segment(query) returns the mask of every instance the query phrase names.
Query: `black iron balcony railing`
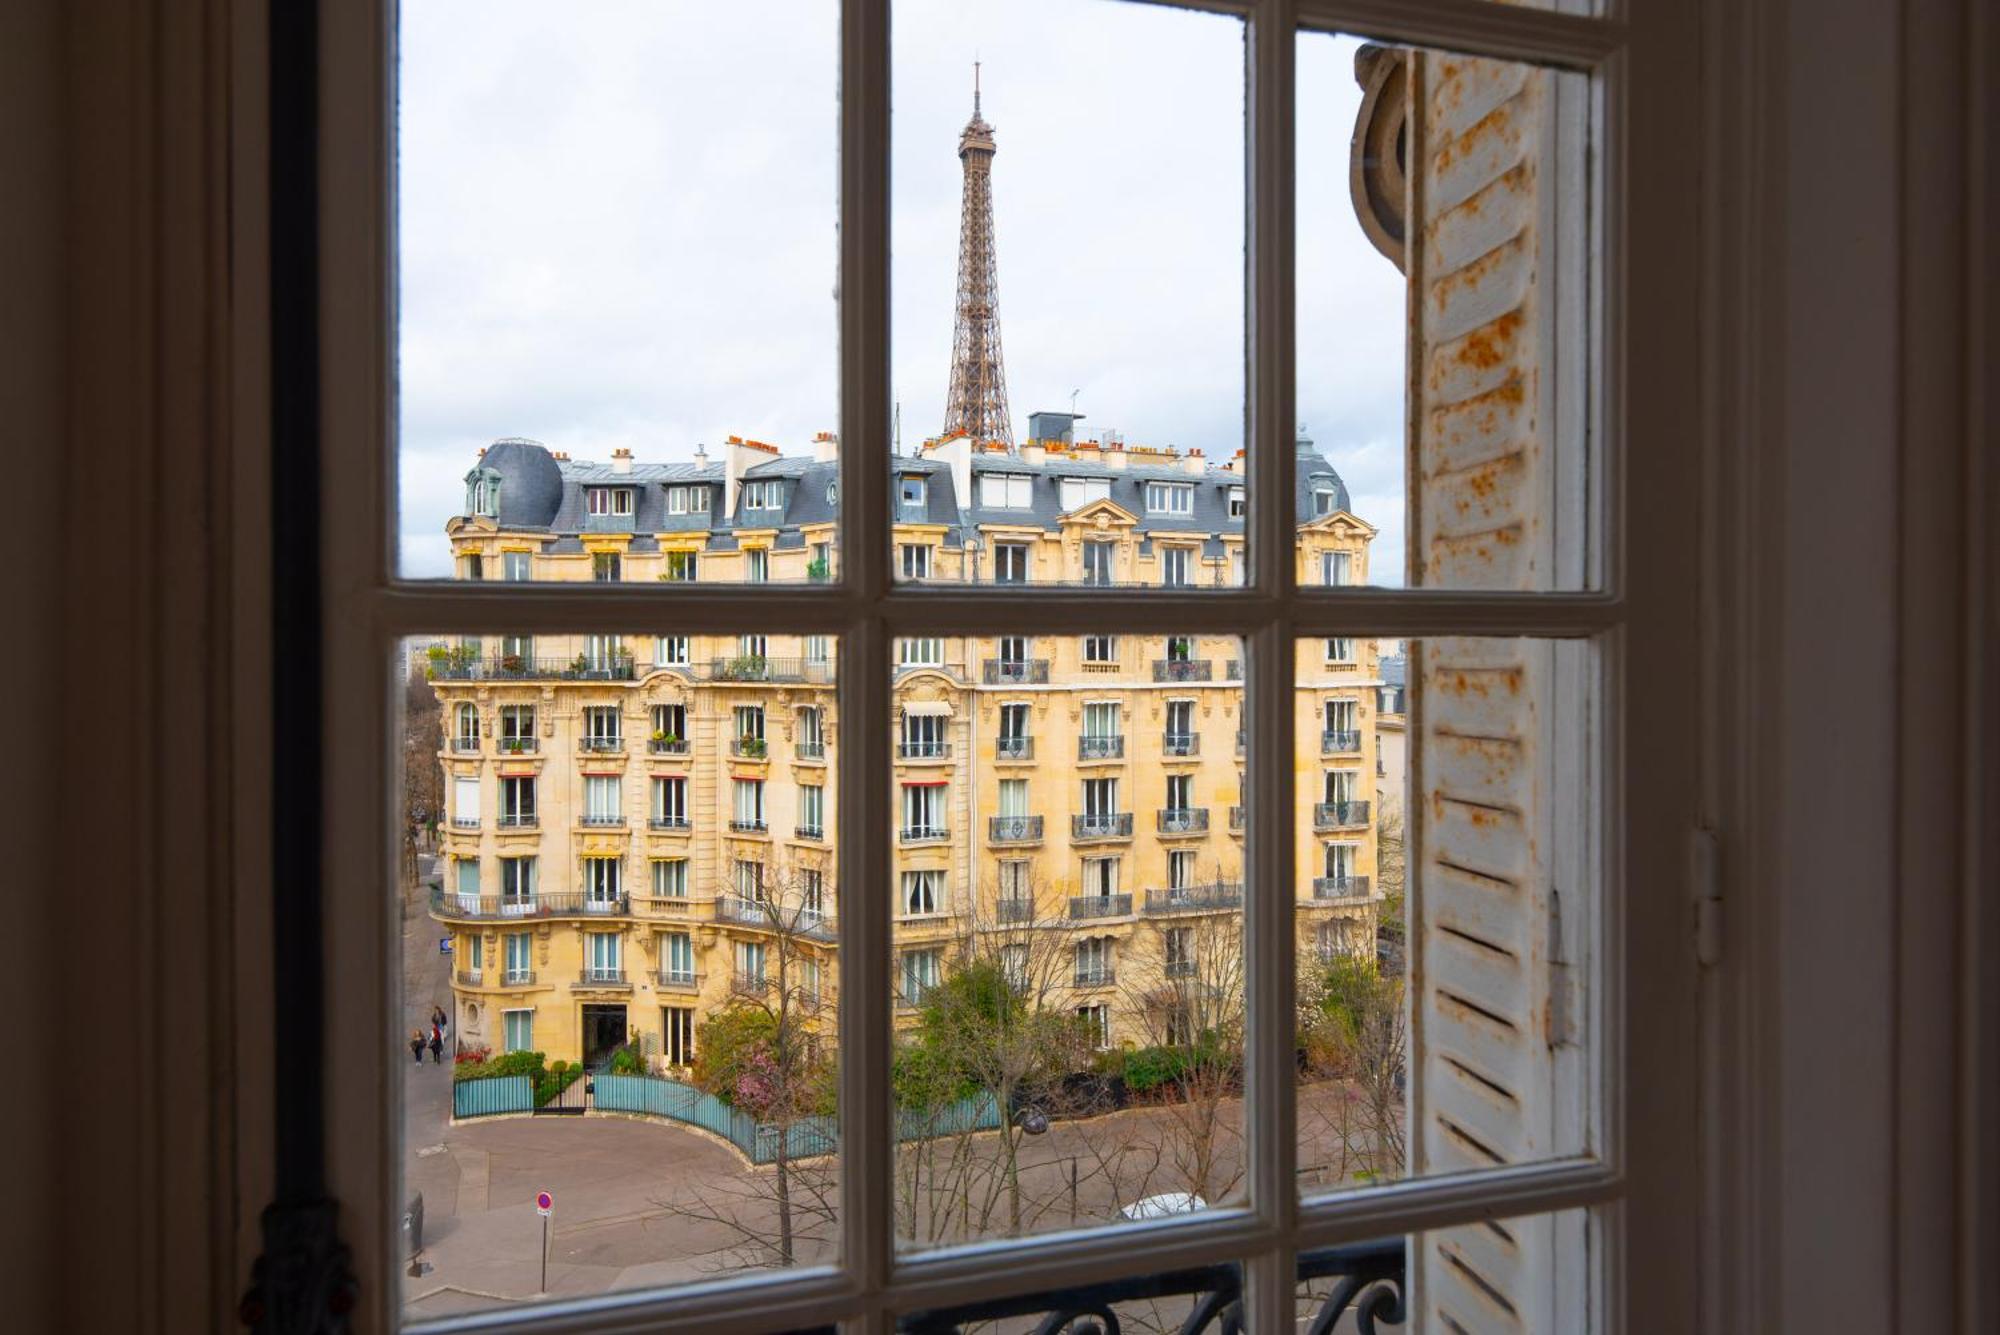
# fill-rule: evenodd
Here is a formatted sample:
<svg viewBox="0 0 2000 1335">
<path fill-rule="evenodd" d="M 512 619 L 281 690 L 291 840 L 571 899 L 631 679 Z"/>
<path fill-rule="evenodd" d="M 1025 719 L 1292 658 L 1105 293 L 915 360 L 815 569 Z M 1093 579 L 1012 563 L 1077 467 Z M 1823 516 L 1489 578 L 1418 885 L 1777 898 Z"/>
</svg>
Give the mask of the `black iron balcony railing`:
<svg viewBox="0 0 2000 1335">
<path fill-rule="evenodd" d="M 508 968 L 502 971 L 499 980 L 502 987 L 521 987 L 534 986 L 536 982 L 536 973 L 531 969 Z"/>
<path fill-rule="evenodd" d="M 450 823 L 453 829 L 468 830 L 480 829 L 481 821 L 478 816 L 465 816 L 453 815 Z"/>
<path fill-rule="evenodd" d="M 1035 918 L 1035 904 L 1031 898 L 1021 897 L 1002 897 L 996 901 L 996 920 L 1000 922 L 1029 922 Z"/>
<path fill-rule="evenodd" d="M 602 989 L 606 988 L 629 989 L 632 984 L 623 967 L 597 966 L 588 966 L 580 971 L 577 986 Z"/>
<path fill-rule="evenodd" d="M 1318 877 L 1313 880 L 1313 898 L 1328 900 L 1367 898 L 1370 894 L 1370 878 L 1363 876 Z"/>
<path fill-rule="evenodd" d="M 1123 735 L 1109 736 L 1098 736 L 1086 735 L 1079 738 L 1079 760 L 1119 759 L 1125 755 Z"/>
<path fill-rule="evenodd" d="M 1132 912 L 1133 897 L 1130 893 L 1071 897 L 1068 902 L 1068 917 L 1072 920 L 1084 920 L 1100 918 L 1129 916 Z"/>
<path fill-rule="evenodd" d="M 902 826 L 899 831 L 899 843 L 912 844 L 939 842 L 948 838 L 948 830 L 942 825 L 919 824 Z"/>
<path fill-rule="evenodd" d="M 1169 979 L 1188 978 L 1192 977 L 1196 974 L 1195 960 L 1166 960 L 1163 967 L 1164 976 Z"/>
<path fill-rule="evenodd" d="M 691 829 L 691 821 L 686 815 L 669 815 L 655 814 L 649 818 L 648 825 L 651 830 L 665 832 L 687 831 Z"/>
<path fill-rule="evenodd" d="M 1369 823 L 1371 806 L 1370 802 L 1363 800 L 1348 800 L 1314 804 L 1314 827 L 1321 830 L 1365 826 Z"/>
<path fill-rule="evenodd" d="M 1116 985 L 1115 969 L 1108 965 L 1094 968 L 1080 968 L 1073 974 L 1073 986 L 1077 988 L 1090 988 Z"/>
<path fill-rule="evenodd" d="M 905 761 L 941 760 L 950 758 L 952 751 L 951 742 L 940 740 L 906 740 L 898 742 L 897 751 L 897 759 Z"/>
<path fill-rule="evenodd" d="M 1189 733 L 1165 732 L 1162 739 L 1163 755 L 1170 757 L 1191 757 L 1198 754 L 1200 739 L 1199 734 Z"/>
<path fill-rule="evenodd" d="M 1217 911 L 1240 908 L 1244 901 L 1243 883 L 1239 881 L 1219 881 L 1207 883 L 1145 891 L 1144 910 L 1147 914 L 1169 914 Z"/>
<path fill-rule="evenodd" d="M 703 975 L 690 969 L 663 968 L 659 971 L 654 980 L 656 988 L 679 991 L 699 991 L 703 982 Z"/>
<path fill-rule="evenodd" d="M 1229 812 L 1229 827 L 1232 833 L 1239 833 L 1244 829 L 1246 822 L 1245 807 L 1240 804 L 1230 805 Z"/>
<path fill-rule="evenodd" d="M 634 665 L 629 656 L 606 661 L 594 661 L 581 658 L 563 659 L 530 658 L 516 655 L 503 655 L 498 657 L 460 661 L 434 660 L 427 665 L 427 674 L 430 680 L 455 681 L 559 679 L 568 680 L 633 680 L 635 675 Z"/>
<path fill-rule="evenodd" d="M 580 824 L 587 827 L 608 828 L 623 828 L 627 822 L 624 813 L 585 812 L 580 819 Z"/>
<path fill-rule="evenodd" d="M 662 755 L 685 756 L 690 753 L 690 745 L 687 739 L 678 737 L 649 738 L 648 748 L 649 754 Z"/>
<path fill-rule="evenodd" d="M 1032 759 L 1034 754 L 1034 745 L 1033 738 L 1025 736 L 1001 736 L 996 740 L 995 747 L 996 758 L 1000 760 L 1026 761 Z"/>
<path fill-rule="evenodd" d="M 1205 833 L 1209 825 L 1209 810 L 1205 807 L 1161 808 L 1156 812 L 1157 832 L 1163 835 L 1187 835 Z"/>
<path fill-rule="evenodd" d="M 483 970 L 454 970 L 453 977 L 455 985 L 463 987 L 479 987 L 483 985 Z"/>
<path fill-rule="evenodd" d="M 1028 843 L 1041 841 L 1043 837 L 1043 817 L 1039 815 L 989 816 L 989 841 L 995 843 Z"/>
<path fill-rule="evenodd" d="M 1227 659 L 1225 663 L 1225 680 L 1232 681 L 1239 681 L 1243 679 L 1242 663 L 1241 659 Z"/>
<path fill-rule="evenodd" d="M 735 994 L 748 997 L 759 998 L 766 996 L 770 989 L 770 981 L 765 974 L 738 971 L 732 975 L 730 989 Z"/>
<path fill-rule="evenodd" d="M 828 684 L 834 680 L 834 664 L 830 661 L 794 658 L 775 658 L 753 655 L 743 655 L 727 658 L 712 658 L 707 665 L 705 674 L 708 680 L 720 682 L 770 682 Z"/>
<path fill-rule="evenodd" d="M 760 760 L 767 759 L 769 755 L 768 740 L 760 737 L 740 737 L 731 738 L 730 753 L 734 758 Z"/>
<path fill-rule="evenodd" d="M 477 753 L 481 748 L 481 739 L 477 737 L 454 736 L 451 740 L 451 750 L 458 753 Z"/>
<path fill-rule="evenodd" d="M 818 841 L 825 839 L 824 825 L 816 823 L 800 823 L 795 825 L 794 838 Z"/>
<path fill-rule="evenodd" d="M 458 920 L 497 920 L 587 915 L 619 915 L 631 912 L 628 895 L 594 896 L 586 892 L 566 892 L 526 896 L 506 895 L 479 895 L 448 892 L 440 886 L 434 886 L 431 895 L 431 912 L 440 918 Z"/>
<path fill-rule="evenodd" d="M 496 744 L 498 752 L 503 755 L 518 755 L 535 753 L 539 750 L 538 738 L 531 736 L 501 737 Z"/>
<path fill-rule="evenodd" d="M 730 831 L 738 833 L 768 833 L 768 823 L 764 818 L 756 818 L 732 818 L 729 823 Z"/>
<path fill-rule="evenodd" d="M 622 736 L 587 736 L 580 739 L 579 749 L 588 753 L 616 753 L 625 751 L 625 742 Z"/>
<path fill-rule="evenodd" d="M 825 744 L 823 740 L 801 740 L 795 743 L 795 754 L 798 759 L 816 761 L 825 759 Z"/>
<path fill-rule="evenodd" d="M 1129 812 L 1072 815 L 1072 840 L 1129 838 L 1133 831 L 1133 815 Z"/>
<path fill-rule="evenodd" d="M 836 924 L 830 916 L 821 911 L 803 907 L 789 908 L 737 895 L 719 896 L 714 902 L 714 919 L 718 922 L 785 932 L 815 940 L 833 940 L 836 933 Z"/>
<path fill-rule="evenodd" d="M 1160 659 L 1153 661 L 1153 681 L 1160 682 L 1208 681 L 1213 679 L 1213 661 L 1202 659 Z"/>
<path fill-rule="evenodd" d="M 1044 684 L 1048 683 L 1050 665 L 1048 659 L 1013 660 L 1005 659 L 985 659 L 983 663 L 983 682 L 988 685 L 1005 684 Z"/>
<path fill-rule="evenodd" d="M 539 823 L 537 813 L 530 811 L 526 812 L 503 812 L 498 816 L 497 825 L 501 830 L 529 830 L 537 828 Z"/>
<path fill-rule="evenodd" d="M 1335 730 L 1324 730 L 1322 736 L 1322 754 L 1356 754 L 1361 748 L 1361 734 L 1359 730 L 1349 729 Z"/>
</svg>

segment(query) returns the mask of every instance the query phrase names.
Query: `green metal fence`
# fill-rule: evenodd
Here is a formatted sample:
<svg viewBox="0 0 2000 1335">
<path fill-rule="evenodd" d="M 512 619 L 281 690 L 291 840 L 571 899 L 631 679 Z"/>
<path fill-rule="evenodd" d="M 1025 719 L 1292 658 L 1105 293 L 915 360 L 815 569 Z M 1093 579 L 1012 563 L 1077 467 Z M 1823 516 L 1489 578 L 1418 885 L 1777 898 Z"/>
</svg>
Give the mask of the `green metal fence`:
<svg viewBox="0 0 2000 1335">
<path fill-rule="evenodd" d="M 519 1075 L 458 1081 L 453 1086 L 454 1117 L 460 1119 L 511 1113 L 532 1112 L 534 1107 L 534 1091 L 531 1077 Z"/>
</svg>

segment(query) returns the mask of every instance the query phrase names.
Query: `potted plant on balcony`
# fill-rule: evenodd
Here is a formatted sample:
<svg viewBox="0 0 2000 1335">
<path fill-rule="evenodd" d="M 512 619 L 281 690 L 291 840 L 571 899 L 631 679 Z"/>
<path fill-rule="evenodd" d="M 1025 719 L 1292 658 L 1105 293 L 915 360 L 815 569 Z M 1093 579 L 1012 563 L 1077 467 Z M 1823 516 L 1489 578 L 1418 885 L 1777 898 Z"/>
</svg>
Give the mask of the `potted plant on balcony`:
<svg viewBox="0 0 2000 1335">
<path fill-rule="evenodd" d="M 830 572 L 829 562 L 824 558 L 816 558 L 807 565 L 807 574 L 810 581 L 815 582 L 824 582 L 828 579 Z"/>
<path fill-rule="evenodd" d="M 501 656 L 500 665 L 503 671 L 510 673 L 520 673 L 525 667 L 523 656 L 517 653 L 506 653 Z"/>
<path fill-rule="evenodd" d="M 573 678 L 583 678 L 589 669 L 589 662 L 586 656 L 579 653 L 572 661 L 568 675 Z"/>
<path fill-rule="evenodd" d="M 519 737 L 508 737 L 500 739 L 500 750 L 506 754 L 522 754 L 526 748 L 526 739 Z"/>
<path fill-rule="evenodd" d="M 749 758 L 764 758 L 767 753 L 767 744 L 764 738 L 747 737 L 741 739 L 740 748 L 742 755 Z"/>
</svg>

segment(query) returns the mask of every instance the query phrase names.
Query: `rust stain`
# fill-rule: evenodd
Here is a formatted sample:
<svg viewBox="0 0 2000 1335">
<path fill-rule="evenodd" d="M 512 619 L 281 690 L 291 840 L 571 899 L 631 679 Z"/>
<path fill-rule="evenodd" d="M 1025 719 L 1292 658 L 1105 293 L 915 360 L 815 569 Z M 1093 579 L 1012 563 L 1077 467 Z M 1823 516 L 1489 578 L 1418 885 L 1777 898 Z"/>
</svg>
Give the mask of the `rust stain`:
<svg viewBox="0 0 2000 1335">
<path fill-rule="evenodd" d="M 1500 364 L 1512 351 L 1514 340 L 1524 321 L 1521 311 L 1517 308 L 1508 311 L 1492 321 L 1466 335 L 1455 355 L 1460 363 L 1480 369 L 1489 369 Z"/>
</svg>

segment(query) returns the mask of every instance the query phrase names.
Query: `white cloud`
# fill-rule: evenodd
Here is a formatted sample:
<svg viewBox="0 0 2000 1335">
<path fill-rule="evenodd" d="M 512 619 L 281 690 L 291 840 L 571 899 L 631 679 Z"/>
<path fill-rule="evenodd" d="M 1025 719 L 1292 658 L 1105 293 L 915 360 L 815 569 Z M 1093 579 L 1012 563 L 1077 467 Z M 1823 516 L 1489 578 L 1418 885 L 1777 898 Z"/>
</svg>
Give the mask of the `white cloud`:
<svg viewBox="0 0 2000 1335">
<path fill-rule="evenodd" d="M 797 448 L 837 422 L 837 7 L 819 1 L 737 8 L 602 0 L 574 9 L 521 0 L 404 0 L 401 91 L 402 550 L 410 574 L 447 573 L 443 522 L 462 506 L 462 479 L 479 446 L 500 435 L 528 435 L 585 458 L 625 445 L 644 459 L 676 459 L 734 432 Z M 1225 457 L 1243 444 L 1243 45 L 1236 20 L 1102 0 L 898 0 L 893 35 L 892 383 L 909 447 L 941 425 L 952 335 L 960 182 L 955 140 L 969 113 L 972 60 L 984 62 L 985 113 L 999 139 L 994 184 L 1001 309 L 1016 432 L 1035 408 L 1067 409 L 1073 389 L 1091 427 Z M 1346 192 L 1347 139 L 1357 101 L 1350 42 L 1308 37 L 1300 50 L 1300 415 L 1377 528 L 1375 576 L 1401 578 L 1402 282 L 1355 226 Z"/>
</svg>

